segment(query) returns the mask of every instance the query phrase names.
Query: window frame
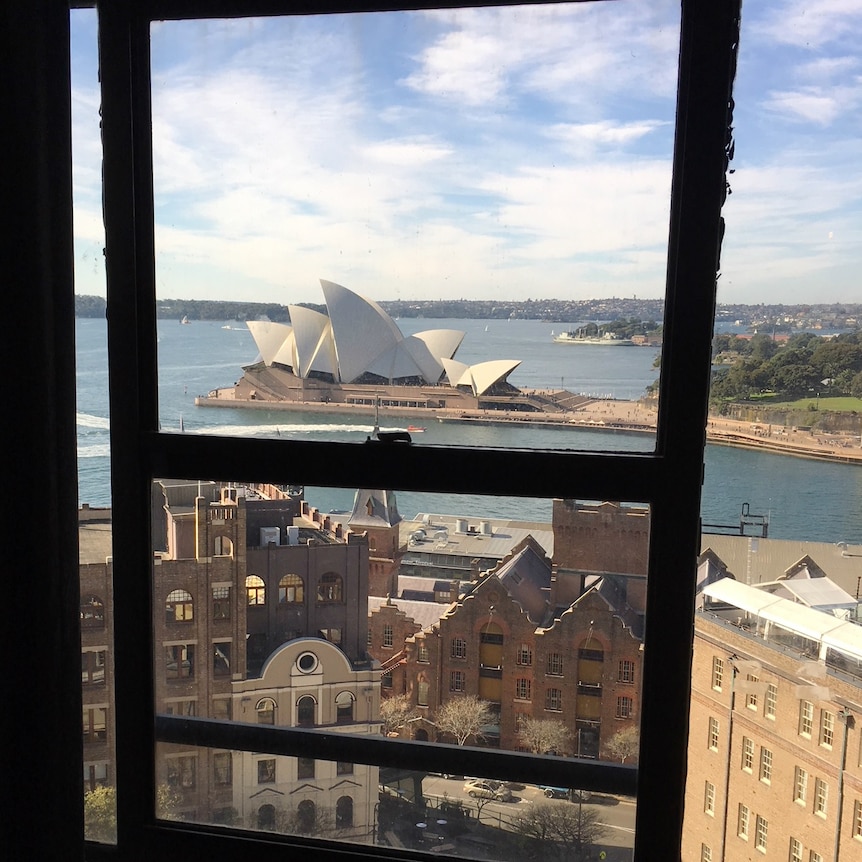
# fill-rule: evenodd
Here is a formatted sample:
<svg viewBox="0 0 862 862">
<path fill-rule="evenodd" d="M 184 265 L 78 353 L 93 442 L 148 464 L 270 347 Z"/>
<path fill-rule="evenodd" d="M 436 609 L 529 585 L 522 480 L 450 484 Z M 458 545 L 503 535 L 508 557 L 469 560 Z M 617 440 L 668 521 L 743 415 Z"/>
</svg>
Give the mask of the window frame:
<svg viewBox="0 0 862 862">
<path fill-rule="evenodd" d="M 694 601 L 694 568 L 699 546 L 700 497 L 715 290 L 730 133 L 731 93 L 739 26 L 739 0 L 706 4 L 682 0 L 677 128 L 675 132 L 659 414 L 655 451 L 644 454 L 398 447 L 285 440 L 203 438 L 158 432 L 148 38 L 150 20 L 261 14 L 354 11 L 403 8 L 397 3 L 176 0 L 128 3 L 107 0 L 99 8 L 108 292 L 115 566 L 128 574 L 114 596 L 117 639 L 115 666 L 118 764 L 118 844 L 168 860 L 184 858 L 192 848 L 205 848 L 212 858 L 233 858 L 251 843 L 261 858 L 276 858 L 286 845 L 302 843 L 289 836 L 256 836 L 155 819 L 153 765 L 155 741 L 220 746 L 229 737 L 231 748 L 289 755 L 314 743 L 310 732 L 256 727 L 226 729 L 204 719 L 153 718 L 153 690 L 138 681 L 151 678 L 153 640 L 150 586 L 150 481 L 157 476 L 202 476 L 354 487 L 376 487 L 382 477 L 399 489 L 555 498 L 616 499 L 647 503 L 652 510 L 641 718 L 642 745 L 638 768 L 601 764 L 573 764 L 561 758 L 514 756 L 507 752 L 440 746 L 429 752 L 411 743 L 346 736 L 327 742 L 329 756 L 351 761 L 457 771 L 627 793 L 639 787 L 635 860 L 678 857 L 681 840 Z M 347 847 L 318 841 L 307 851 L 370 858 L 379 848 Z M 416 8 L 465 4 L 409 3 Z M 648 828 L 661 820 L 664 830 Z"/>
</svg>

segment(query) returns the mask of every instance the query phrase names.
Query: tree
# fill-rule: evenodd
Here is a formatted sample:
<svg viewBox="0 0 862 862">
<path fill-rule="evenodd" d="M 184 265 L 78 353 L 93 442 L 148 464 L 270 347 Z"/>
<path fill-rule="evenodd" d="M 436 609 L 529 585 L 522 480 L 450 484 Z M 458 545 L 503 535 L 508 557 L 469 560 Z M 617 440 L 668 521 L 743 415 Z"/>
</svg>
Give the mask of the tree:
<svg viewBox="0 0 862 862">
<path fill-rule="evenodd" d="M 595 809 L 580 805 L 565 805 L 553 802 L 536 802 L 513 821 L 512 829 L 520 835 L 544 857 L 550 853 L 555 853 L 560 862 L 570 862 L 583 859 L 586 851 L 606 834 L 606 828 Z"/>
<path fill-rule="evenodd" d="M 564 756 L 571 754 L 573 750 L 573 733 L 559 719 L 536 719 L 528 716 L 523 722 L 519 731 L 519 735 L 523 743 L 531 752 L 539 754 L 553 754 Z"/>
<path fill-rule="evenodd" d="M 473 695 L 468 695 L 454 698 L 448 701 L 437 711 L 435 724 L 439 732 L 453 735 L 459 745 L 464 745 L 471 737 L 475 740 L 483 739 L 482 727 L 492 723 L 494 719 L 494 714 L 488 703 Z"/>
<path fill-rule="evenodd" d="M 84 811 L 85 835 L 86 839 L 109 843 L 115 843 L 117 839 L 116 828 L 116 788 L 109 786 L 100 786 L 84 794 Z M 180 794 L 172 788 L 165 785 L 159 785 L 156 790 L 156 816 L 165 819 L 175 819 L 177 807 L 182 801 Z"/>
<path fill-rule="evenodd" d="M 386 735 L 398 732 L 410 719 L 415 718 L 417 714 L 406 695 L 396 695 L 381 700 L 380 711 L 380 717 L 383 723 L 382 732 Z"/>
<path fill-rule="evenodd" d="M 619 759 L 621 763 L 625 763 L 628 758 L 637 757 L 639 750 L 639 731 L 637 727 L 632 726 L 623 729 L 614 734 L 606 744 L 606 751 L 613 757 Z"/>
</svg>

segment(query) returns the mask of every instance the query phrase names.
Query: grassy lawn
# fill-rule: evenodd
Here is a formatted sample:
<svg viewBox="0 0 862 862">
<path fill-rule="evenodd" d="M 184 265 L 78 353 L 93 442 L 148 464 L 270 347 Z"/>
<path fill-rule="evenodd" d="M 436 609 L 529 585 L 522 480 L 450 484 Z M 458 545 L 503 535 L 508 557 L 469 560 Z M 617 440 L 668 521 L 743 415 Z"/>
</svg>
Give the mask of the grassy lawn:
<svg viewBox="0 0 862 862">
<path fill-rule="evenodd" d="M 851 397 L 828 397 L 814 398 L 809 397 L 792 401 L 781 402 L 777 401 L 768 402 L 770 407 L 792 410 L 807 410 L 812 403 L 816 405 L 819 411 L 850 412 L 862 413 L 862 399 Z"/>
</svg>

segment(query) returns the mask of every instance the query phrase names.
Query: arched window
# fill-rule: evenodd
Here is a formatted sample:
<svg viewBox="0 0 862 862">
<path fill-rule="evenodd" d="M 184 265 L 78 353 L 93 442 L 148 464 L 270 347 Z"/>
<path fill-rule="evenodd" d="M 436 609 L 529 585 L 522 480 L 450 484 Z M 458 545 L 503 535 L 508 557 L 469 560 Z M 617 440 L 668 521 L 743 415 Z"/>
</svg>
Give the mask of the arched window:
<svg viewBox="0 0 862 862">
<path fill-rule="evenodd" d="M 191 622 L 194 616 L 193 609 L 193 600 L 191 594 L 184 590 L 178 589 L 170 592 L 167 597 L 165 606 L 166 618 L 166 623 L 170 624 L 176 622 Z"/>
<path fill-rule="evenodd" d="M 265 605 L 266 601 L 265 595 L 266 591 L 263 579 L 256 575 L 250 575 L 246 577 L 246 585 L 248 605 L 250 606 Z"/>
<path fill-rule="evenodd" d="M 429 741 L 428 732 L 424 729 L 420 728 L 415 730 L 414 735 L 414 740 L 426 742 Z"/>
<path fill-rule="evenodd" d="M 352 797 L 344 796 L 338 799 L 336 805 L 336 828 L 341 829 L 349 828 L 353 826 L 353 802 Z"/>
<path fill-rule="evenodd" d="M 304 800 L 297 806 L 297 831 L 301 833 L 309 833 L 313 831 L 316 823 L 316 810 L 314 802 L 310 800 Z"/>
<path fill-rule="evenodd" d="M 275 829 L 275 809 L 273 805 L 269 804 L 264 804 L 258 809 L 257 816 L 257 828 L 261 830 L 266 830 L 271 831 Z"/>
<path fill-rule="evenodd" d="M 325 603 L 336 603 L 342 601 L 342 579 L 338 574 L 330 573 L 322 576 L 318 585 L 318 602 Z"/>
<path fill-rule="evenodd" d="M 227 536 L 219 535 L 214 538 L 214 556 L 233 556 L 233 543 Z"/>
<path fill-rule="evenodd" d="M 274 725 L 275 721 L 276 702 L 271 698 L 263 698 L 256 703 L 257 723 L 262 724 Z"/>
<path fill-rule="evenodd" d="M 297 725 L 307 727 L 314 726 L 316 722 L 316 704 L 314 699 L 311 695 L 307 695 L 300 698 L 297 702 Z"/>
<path fill-rule="evenodd" d="M 82 626 L 91 627 L 103 627 L 105 623 L 104 608 L 104 602 L 97 596 L 90 594 L 81 597 L 80 612 L 80 620 Z"/>
<path fill-rule="evenodd" d="M 304 584 L 303 580 L 299 575 L 293 574 L 287 574 L 281 578 L 279 582 L 278 599 L 279 603 L 284 603 L 288 604 L 301 603 L 304 601 Z"/>
<path fill-rule="evenodd" d="M 335 699 L 336 707 L 336 717 L 337 723 L 344 723 L 353 721 L 354 717 L 354 698 L 353 694 L 347 691 L 343 691 L 338 694 Z"/>
</svg>

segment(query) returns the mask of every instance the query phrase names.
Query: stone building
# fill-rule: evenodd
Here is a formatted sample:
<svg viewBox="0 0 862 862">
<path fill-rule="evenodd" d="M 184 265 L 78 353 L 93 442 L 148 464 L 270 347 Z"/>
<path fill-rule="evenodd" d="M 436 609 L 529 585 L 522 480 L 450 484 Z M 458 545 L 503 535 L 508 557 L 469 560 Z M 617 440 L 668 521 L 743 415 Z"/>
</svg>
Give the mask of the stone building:
<svg viewBox="0 0 862 862">
<path fill-rule="evenodd" d="M 153 484 L 153 529 L 154 661 L 157 710 L 165 714 L 239 720 L 249 720 L 236 712 L 236 685 L 253 690 L 266 663 L 283 644 L 316 641 L 320 650 L 339 655 L 349 674 L 339 671 L 339 684 L 379 688 L 379 674 L 369 683 L 372 661 L 366 651 L 367 633 L 368 545 L 366 536 L 331 522 L 304 502 L 296 489 L 261 486 L 249 487 L 165 480 Z M 100 783 L 112 783 L 112 704 L 110 512 L 85 509 L 80 512 L 82 545 L 81 568 L 82 681 L 84 696 L 85 785 L 88 789 Z M 236 816 L 233 759 L 239 755 L 213 749 L 160 745 L 157 782 L 174 789 L 174 814 L 234 823 Z M 362 722 L 369 723 L 378 694 L 362 693 Z M 350 730 L 346 722 L 334 722 L 340 730 Z"/>
<path fill-rule="evenodd" d="M 776 581 L 759 588 L 736 581 L 726 568 L 718 581 L 705 575 L 695 627 L 688 768 L 682 859 L 694 861 L 707 859 L 741 862 L 763 856 L 801 862 L 862 858 L 862 632 L 847 604 L 852 598 L 828 579 L 812 560 L 802 560 Z M 713 553 L 701 565 L 721 573 Z"/>
</svg>

